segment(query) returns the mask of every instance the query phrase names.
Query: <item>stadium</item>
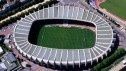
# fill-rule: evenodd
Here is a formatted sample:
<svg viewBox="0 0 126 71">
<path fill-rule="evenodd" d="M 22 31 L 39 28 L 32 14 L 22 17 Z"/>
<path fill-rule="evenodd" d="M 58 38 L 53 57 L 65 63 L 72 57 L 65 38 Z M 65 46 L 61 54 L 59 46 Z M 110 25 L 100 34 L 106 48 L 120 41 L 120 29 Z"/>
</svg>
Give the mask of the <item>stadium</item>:
<svg viewBox="0 0 126 71">
<path fill-rule="evenodd" d="M 113 30 L 107 21 L 101 16 L 95 12 L 90 10 L 85 9 L 78 7 L 66 5 L 56 5 L 58 6 L 47 7 L 49 8 L 44 8 L 40 10 L 30 14 L 18 21 L 13 34 L 16 47 L 22 55 L 26 57 L 30 60 L 46 67 L 58 69 L 70 68 L 82 68 L 87 67 L 93 64 L 94 63 L 98 63 L 98 61 L 103 59 L 105 55 L 106 57 L 110 51 L 111 53 L 111 48 L 114 47 L 114 43 L 116 39 L 114 38 L 115 34 L 114 32 L 113 34 Z M 58 42 L 53 42 L 55 41 L 48 39 L 47 43 L 46 41 L 45 43 L 49 45 L 44 45 L 44 43 L 40 44 L 38 44 L 34 41 L 38 41 L 39 42 L 41 40 L 36 40 L 30 41 L 30 39 L 36 39 L 36 36 L 37 38 L 39 34 L 39 32 L 35 31 L 39 29 L 39 28 L 44 26 L 45 29 L 44 30 L 46 29 L 45 25 L 50 26 L 50 25 L 53 26 L 54 24 L 54 27 L 60 30 L 59 32 L 65 28 L 61 28 L 59 29 L 59 26 L 68 27 L 67 30 L 71 29 L 71 25 L 73 27 L 74 25 L 74 29 L 73 30 L 77 29 L 78 30 L 76 26 L 82 26 L 87 25 L 94 28 L 94 31 L 90 30 L 86 30 L 89 32 L 90 31 L 90 33 L 86 36 L 87 38 L 84 38 L 85 40 L 82 45 L 84 46 L 77 46 L 80 44 L 76 42 L 75 43 L 76 39 L 73 42 L 67 40 L 67 42 L 64 40 L 56 40 Z M 79 41 L 80 43 L 83 38 L 82 38 L 84 35 L 82 33 L 87 33 L 82 31 L 81 33 L 83 35 L 79 37 L 82 37 L 77 39 L 77 40 L 81 40 Z M 53 44 L 55 43 L 60 46 L 58 46 L 52 47 L 51 42 Z M 77 33 L 76 33 L 72 31 L 72 32 L 69 33 L 74 33 L 73 36 L 78 36 Z M 89 34 L 91 35 L 91 39 L 88 41 L 87 42 L 88 38 Z M 66 49 L 64 45 L 67 44 L 68 42 L 70 45 L 66 45 L 66 47 L 70 47 Z M 53 30 L 53 34 L 55 30 L 50 27 L 47 28 Z M 92 44 L 93 45 L 89 47 L 85 45 L 90 45 L 88 44 Z M 58 38 L 62 38 L 60 36 L 56 36 L 56 39 Z M 71 35 L 70 35 L 69 39 L 73 39 Z M 63 43 L 63 45 L 61 42 L 61 46 L 59 42 L 58 41 L 64 42 Z M 51 35 L 53 36 L 55 36 L 55 34 L 52 35 L 52 32 Z M 73 44 L 74 45 L 76 46 L 72 46 L 71 44 Z M 58 23 L 58 27 L 56 26 Z M 61 31 L 61 35 L 63 35 L 62 33 Z M 38 33 L 37 35 L 35 33 Z M 59 35 L 59 34 L 60 33 L 56 34 Z M 78 32 L 80 31 L 75 31 Z M 45 38 L 46 40 L 46 35 Z M 76 45 L 75 44 L 79 44 L 77 45 Z"/>
</svg>

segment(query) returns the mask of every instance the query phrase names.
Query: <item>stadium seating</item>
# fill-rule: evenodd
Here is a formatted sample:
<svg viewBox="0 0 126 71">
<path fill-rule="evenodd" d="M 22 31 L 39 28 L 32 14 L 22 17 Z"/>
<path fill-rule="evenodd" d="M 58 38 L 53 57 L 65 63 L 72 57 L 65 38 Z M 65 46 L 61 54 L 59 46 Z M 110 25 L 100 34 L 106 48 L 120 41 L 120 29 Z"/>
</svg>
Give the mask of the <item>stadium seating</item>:
<svg viewBox="0 0 126 71">
<path fill-rule="evenodd" d="M 89 10 L 83 9 L 78 7 L 70 6 L 58 6 L 60 5 L 56 6 L 45 8 L 36 12 L 30 14 L 26 16 L 17 22 L 17 26 L 15 28 L 14 39 L 16 43 L 17 48 L 23 55 L 28 57 L 29 59 L 33 59 L 34 61 L 38 61 L 41 63 L 47 64 L 48 65 L 50 64 L 54 66 L 56 65 L 59 66 L 63 65 L 67 66 L 69 65 L 73 66 L 77 64 L 77 65 L 81 66 L 81 64 L 84 64 L 86 67 L 88 62 L 89 63 L 92 64 L 93 62 L 94 61 L 99 59 L 100 57 L 102 60 L 103 55 L 106 55 L 108 51 L 110 51 L 111 48 L 113 43 L 113 31 L 109 24 L 103 19 L 99 16 L 93 12 Z M 96 41 L 94 47 L 86 49 L 58 49 L 48 48 L 40 46 L 39 46 L 29 43 L 28 38 L 29 33 L 30 29 L 31 26 L 33 21 L 41 19 L 53 19 L 51 18 L 56 19 L 70 19 L 84 21 L 88 22 L 92 22 L 96 27 Z"/>
</svg>

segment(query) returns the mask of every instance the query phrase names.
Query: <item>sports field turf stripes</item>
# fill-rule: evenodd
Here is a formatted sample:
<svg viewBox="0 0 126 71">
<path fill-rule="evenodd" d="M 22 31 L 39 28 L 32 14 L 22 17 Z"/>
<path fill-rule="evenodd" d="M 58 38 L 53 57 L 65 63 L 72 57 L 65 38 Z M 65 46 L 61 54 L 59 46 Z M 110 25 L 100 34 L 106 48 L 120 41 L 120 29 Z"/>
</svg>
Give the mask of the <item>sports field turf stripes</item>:
<svg viewBox="0 0 126 71">
<path fill-rule="evenodd" d="M 37 41 L 38 45 L 39 45 L 47 47 L 56 48 L 70 49 L 73 48 L 71 49 L 85 48 L 89 48 L 93 46 L 95 41 L 95 33 L 92 31 L 88 29 L 83 29 L 72 27 L 73 28 L 55 27 L 44 27 L 40 30 L 38 38 L 38 43 Z"/>
</svg>

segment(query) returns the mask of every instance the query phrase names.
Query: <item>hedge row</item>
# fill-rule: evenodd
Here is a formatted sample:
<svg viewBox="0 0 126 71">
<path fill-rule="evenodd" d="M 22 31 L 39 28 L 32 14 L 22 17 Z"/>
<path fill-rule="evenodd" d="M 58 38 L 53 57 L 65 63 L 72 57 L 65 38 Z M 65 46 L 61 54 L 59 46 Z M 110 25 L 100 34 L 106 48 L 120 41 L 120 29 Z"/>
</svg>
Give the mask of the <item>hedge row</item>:
<svg viewBox="0 0 126 71">
<path fill-rule="evenodd" d="M 9 24 L 16 22 L 16 21 L 21 19 L 21 17 L 26 17 L 24 16 L 29 14 L 30 13 L 34 13 L 32 12 L 37 11 L 41 9 L 49 6 L 55 3 L 57 3 L 57 1 L 48 1 L 50 2 L 46 2 L 46 3 L 42 5 L 41 3 L 37 8 L 33 8 L 29 10 L 26 12 L 24 12 L 19 15 L 15 17 L 10 17 L 10 19 L 6 21 L 5 21 L 2 23 L 0 23 L 0 28 L 4 26 L 7 26 Z M 24 10 L 23 7 L 22 10 Z M 25 6 L 24 7 L 25 9 Z"/>
<path fill-rule="evenodd" d="M 115 63 L 113 62 L 125 55 L 126 53 L 125 49 L 122 48 L 118 48 L 113 54 L 105 59 L 100 63 L 95 66 L 90 70 L 95 71 L 101 71 L 102 69 L 107 67 L 113 63 Z"/>
<path fill-rule="evenodd" d="M 114 63 L 107 67 L 102 69 L 101 71 L 108 71 L 113 67 L 119 63 L 123 60 L 125 55 L 124 56 L 116 60 Z"/>
</svg>

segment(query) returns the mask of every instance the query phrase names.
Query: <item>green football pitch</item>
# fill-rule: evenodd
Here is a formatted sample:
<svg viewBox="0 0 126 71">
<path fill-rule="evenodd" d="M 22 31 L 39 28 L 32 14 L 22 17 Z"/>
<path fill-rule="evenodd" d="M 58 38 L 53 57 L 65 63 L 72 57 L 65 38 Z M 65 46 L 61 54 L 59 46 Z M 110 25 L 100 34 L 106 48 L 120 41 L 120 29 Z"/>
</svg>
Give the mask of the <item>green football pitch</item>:
<svg viewBox="0 0 126 71">
<path fill-rule="evenodd" d="M 40 30 L 37 40 L 37 45 L 39 45 L 45 47 L 53 48 L 64 49 L 77 49 L 90 48 L 94 46 L 95 40 L 95 32 L 92 31 L 88 29 L 82 29 L 75 27 L 68 28 L 64 27 L 60 27 L 56 26 L 58 27 L 54 26 L 56 27 L 52 26 L 54 27 L 42 27 Z"/>
<path fill-rule="evenodd" d="M 106 0 L 105 2 L 100 5 L 101 7 L 106 9 L 110 12 L 116 15 L 116 16 L 120 16 L 119 17 L 126 20 L 126 0 Z"/>
</svg>

